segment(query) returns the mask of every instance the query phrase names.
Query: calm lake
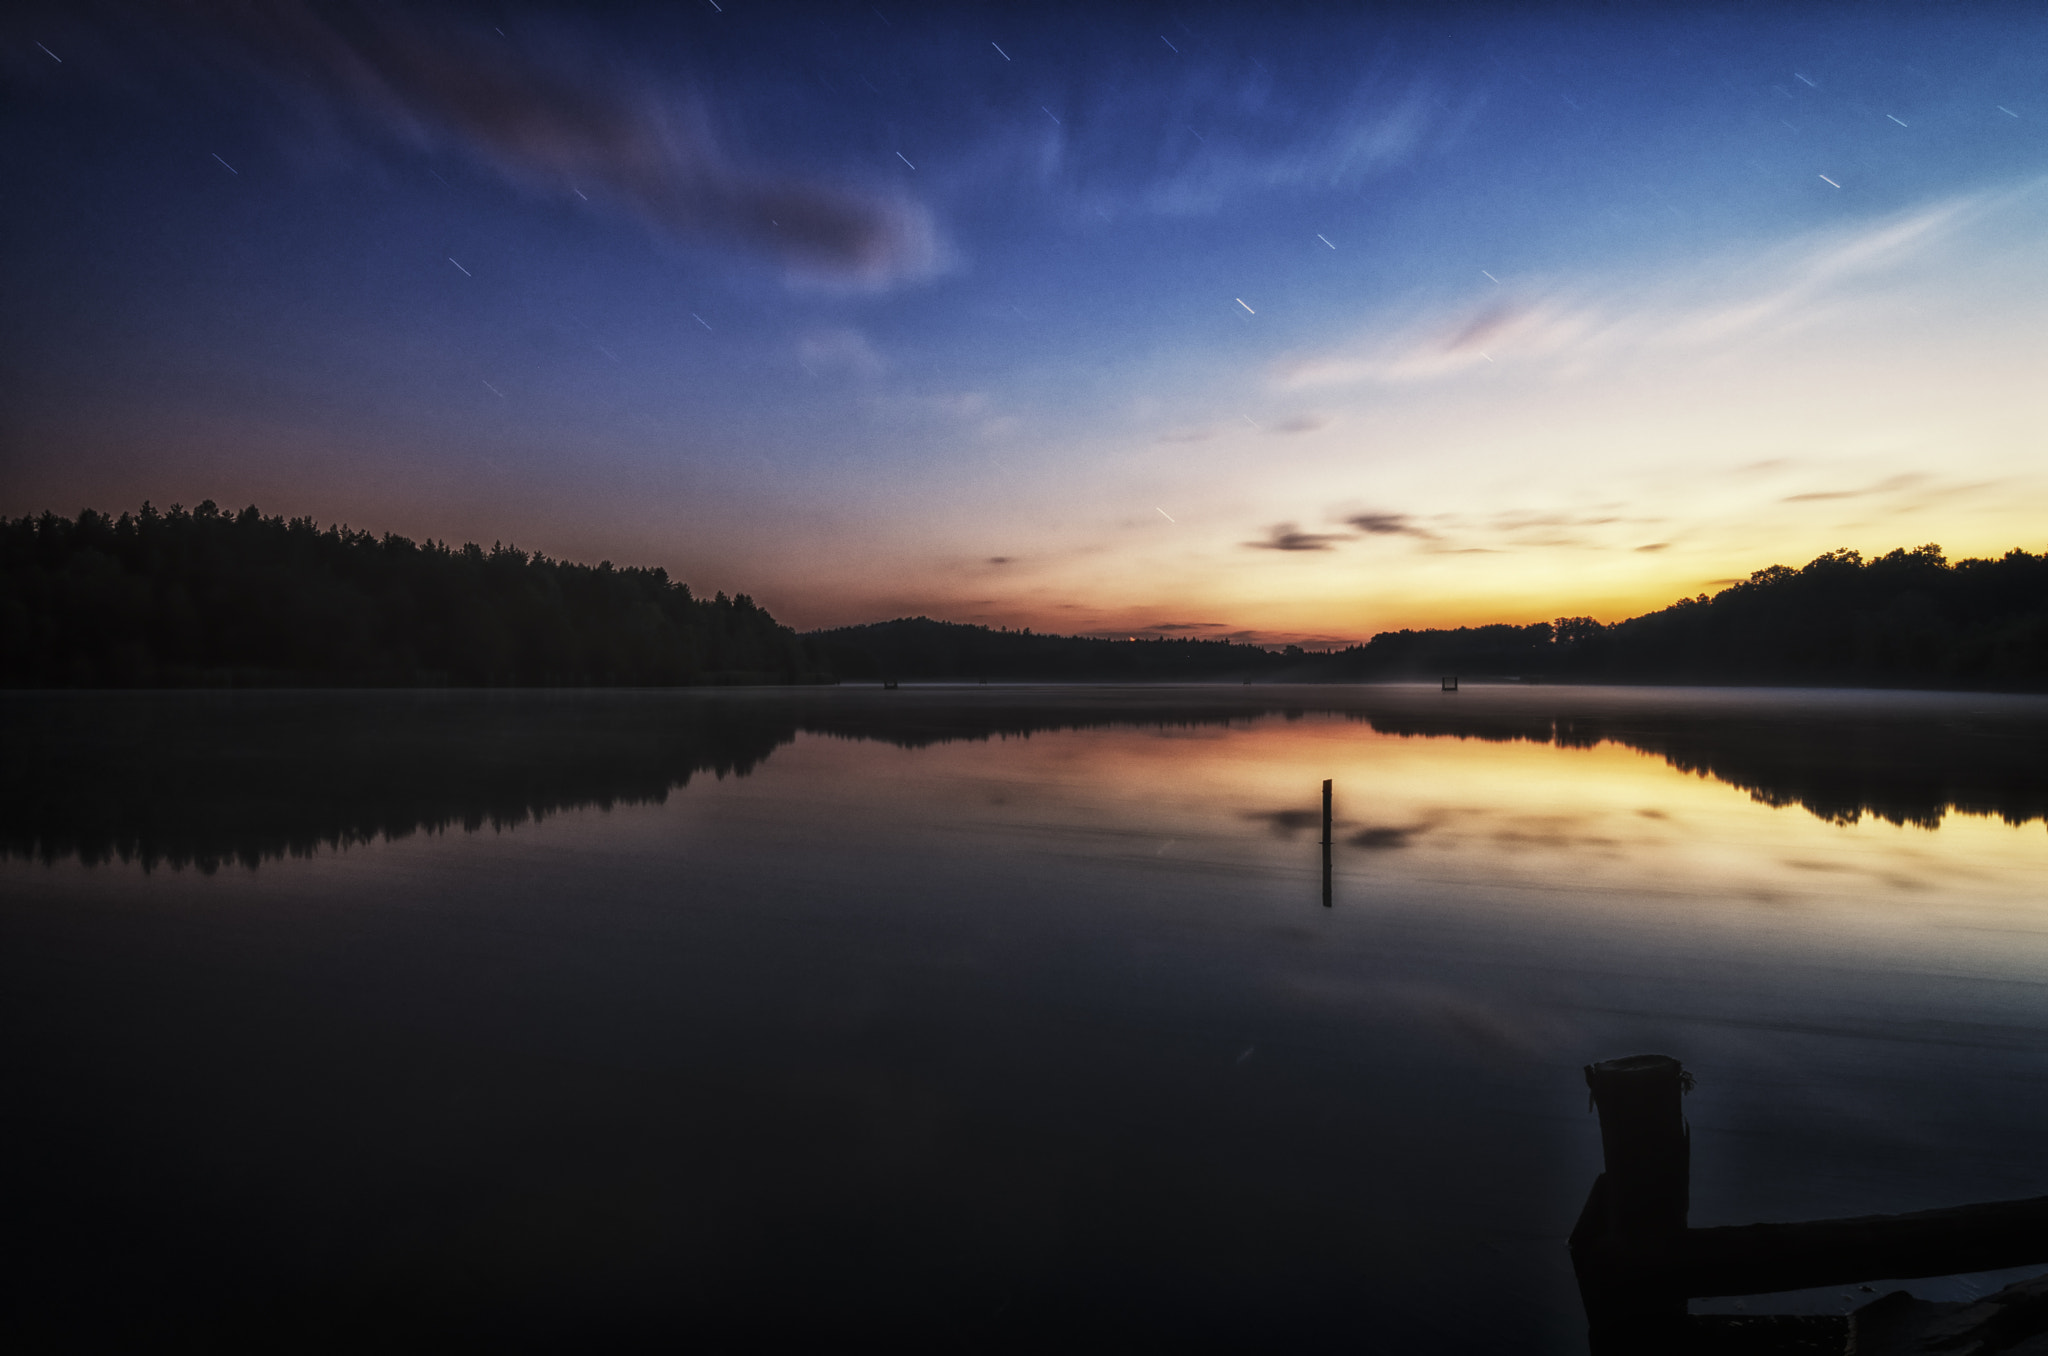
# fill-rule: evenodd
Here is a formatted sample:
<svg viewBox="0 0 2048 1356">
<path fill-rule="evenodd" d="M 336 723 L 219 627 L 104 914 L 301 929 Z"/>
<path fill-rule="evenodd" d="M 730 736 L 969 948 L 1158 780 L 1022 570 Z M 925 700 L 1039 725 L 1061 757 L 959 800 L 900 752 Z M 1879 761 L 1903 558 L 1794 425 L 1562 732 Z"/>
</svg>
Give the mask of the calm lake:
<svg viewBox="0 0 2048 1356">
<path fill-rule="evenodd" d="M 866 1332 L 972 1348 L 1088 1343 L 1413 1352 L 1584 1351 L 1565 1239 L 1600 1160 L 1580 1066 L 1654 1050 L 1690 1066 L 1694 1224 L 1878 1213 L 2048 1192 L 2048 699 L 2003 696 L 1570 688 L 1017 688 L 679 692 L 24 694 L 1 697 L 0 975 L 18 1297 L 4 1322 L 27 1335 L 197 1336 L 357 1348 L 370 1341 L 593 1347 Z M 1320 782 L 1334 780 L 1333 894 L 1323 906 Z M 1826 1292 L 1751 1305 L 1835 1311 L 1871 1296 Z M 1980 1276 L 1916 1284 L 1947 1299 L 2000 1283 Z"/>
</svg>

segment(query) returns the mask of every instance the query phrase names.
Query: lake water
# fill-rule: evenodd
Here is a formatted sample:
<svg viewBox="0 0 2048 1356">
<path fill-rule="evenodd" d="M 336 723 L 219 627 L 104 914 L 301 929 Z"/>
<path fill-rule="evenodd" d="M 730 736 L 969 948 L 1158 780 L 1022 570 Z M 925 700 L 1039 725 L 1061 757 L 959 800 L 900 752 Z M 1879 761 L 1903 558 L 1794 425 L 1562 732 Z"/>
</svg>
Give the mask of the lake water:
<svg viewBox="0 0 2048 1356">
<path fill-rule="evenodd" d="M 2048 1193 L 2048 699 L 1954 695 L 1537 688 L 1001 688 L 745 692 L 19 694 L 0 698 L 7 773 L 0 829 L 0 970 L 11 1139 L 6 1208 L 22 1255 L 7 1323 L 30 1334 L 187 1335 L 345 1345 L 466 1335 L 503 1347 L 876 1332 L 978 1348 L 1068 1343 L 1447 1352 L 1584 1350 L 1564 1239 L 1599 1163 L 1580 1067 L 1591 1059 L 1666 1051 L 1692 1068 L 1694 1224 L 1871 1213 Z M 1332 902 L 1323 906 L 1319 785 L 1334 780 Z M 1870 1296 L 1829 1291 L 1751 1305 L 1836 1310 Z M 1919 1283 L 1937 1298 L 1976 1293 L 2000 1277 Z"/>
</svg>

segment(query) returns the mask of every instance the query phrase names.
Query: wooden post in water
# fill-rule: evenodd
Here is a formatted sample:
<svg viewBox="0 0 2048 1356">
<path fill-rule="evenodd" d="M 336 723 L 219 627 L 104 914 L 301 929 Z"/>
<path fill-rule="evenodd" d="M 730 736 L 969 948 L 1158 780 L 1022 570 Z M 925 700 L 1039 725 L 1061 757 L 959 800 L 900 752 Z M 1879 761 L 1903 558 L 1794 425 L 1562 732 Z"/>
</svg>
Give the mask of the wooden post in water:
<svg viewBox="0 0 2048 1356">
<path fill-rule="evenodd" d="M 1322 900 L 1324 908 L 1332 907 L 1332 779 L 1325 779 L 1322 783 Z"/>
<path fill-rule="evenodd" d="M 1587 1065 L 1584 1072 L 1600 1122 L 1605 1170 L 1596 1181 L 1571 1240 L 1571 1252 L 1589 1322 L 1589 1341 L 1594 1356 L 1617 1356 L 1671 1349 L 1684 1337 L 1687 1291 L 1677 1272 L 1689 1205 L 1689 1134 L 1680 1100 L 1690 1081 L 1677 1059 L 1662 1055 L 1642 1055 Z"/>
<path fill-rule="evenodd" d="M 1456 692 L 1458 689 L 1458 680 L 1456 676 L 1452 675 L 1445 675 L 1442 679 L 1442 690 L 1448 692 Z"/>
</svg>

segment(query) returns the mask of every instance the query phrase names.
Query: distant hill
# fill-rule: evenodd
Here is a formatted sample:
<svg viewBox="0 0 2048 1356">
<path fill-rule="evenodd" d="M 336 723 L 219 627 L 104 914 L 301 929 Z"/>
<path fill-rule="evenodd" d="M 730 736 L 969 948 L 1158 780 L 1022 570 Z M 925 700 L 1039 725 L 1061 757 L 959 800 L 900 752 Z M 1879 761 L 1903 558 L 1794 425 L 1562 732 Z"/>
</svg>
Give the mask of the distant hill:
<svg viewBox="0 0 2048 1356">
<path fill-rule="evenodd" d="M 841 680 L 974 681 L 985 679 L 1040 681 L 1226 681 L 1278 675 L 1294 658 L 1259 646 L 1220 640 L 1178 639 L 1123 640 L 1042 634 L 939 621 L 919 617 L 805 633 L 826 665 Z"/>
<path fill-rule="evenodd" d="M 1196 639 L 1118 640 L 1033 634 L 915 618 L 808 633 L 828 667 L 841 678 L 913 681 L 1029 680 L 1358 682 L 1431 679 L 1448 674 L 1471 680 L 1820 685 L 2048 690 L 2048 557 L 2016 549 L 2001 558 L 1948 562 L 1937 545 L 1864 558 L 1852 549 L 1829 552 L 1797 569 L 1776 564 L 1715 595 L 1680 600 L 1667 608 L 1607 626 L 1591 618 L 1379 633 L 1366 643 L 1326 654 Z"/>
</svg>

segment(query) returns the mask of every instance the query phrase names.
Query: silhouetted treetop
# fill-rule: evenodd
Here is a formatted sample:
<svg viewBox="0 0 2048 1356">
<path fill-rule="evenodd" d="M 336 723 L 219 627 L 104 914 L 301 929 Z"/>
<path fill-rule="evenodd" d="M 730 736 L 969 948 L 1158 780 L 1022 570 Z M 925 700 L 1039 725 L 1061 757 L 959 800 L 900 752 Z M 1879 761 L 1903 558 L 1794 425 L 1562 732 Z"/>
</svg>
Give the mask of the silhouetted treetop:
<svg viewBox="0 0 2048 1356">
<path fill-rule="evenodd" d="M 1710 597 L 1703 594 L 1610 626 L 1582 616 L 1529 625 L 1390 632 L 1333 655 L 1321 677 L 1357 681 L 1453 673 L 1576 681 L 1761 683 L 2021 689 L 2048 688 L 2048 557 L 2014 549 L 2000 558 L 1948 562 L 1939 545 L 1929 544 L 1868 558 L 1848 548 L 1826 552 L 1799 568 L 1773 564 Z"/>
<path fill-rule="evenodd" d="M 794 682 L 815 676 L 805 644 L 745 595 L 700 600 L 663 570 L 576 565 L 502 543 L 456 545 L 264 515 L 253 505 L 231 514 L 206 501 L 193 510 L 143 508 L 115 518 L 86 509 L 75 521 L 49 514 L 0 522 L 0 683 L 10 686 L 367 685 L 665 685 L 716 682 Z"/>
<path fill-rule="evenodd" d="M 1458 676 L 1553 681 L 2048 689 L 2048 557 L 2016 549 L 1999 558 L 1949 562 L 1936 544 L 1866 558 L 1852 548 L 1828 551 L 1799 568 L 1773 564 L 1728 587 L 1608 626 L 1590 617 L 1380 633 L 1364 644 L 1325 653 L 1221 639 L 1060 636 L 912 618 L 795 635 L 743 593 L 703 600 L 662 570 L 565 563 L 497 541 L 489 549 L 263 516 L 254 506 L 229 514 L 207 501 L 196 509 L 0 520 L 0 686 L 379 685 L 573 686 L 830 681 L 1378 681 Z"/>
</svg>

